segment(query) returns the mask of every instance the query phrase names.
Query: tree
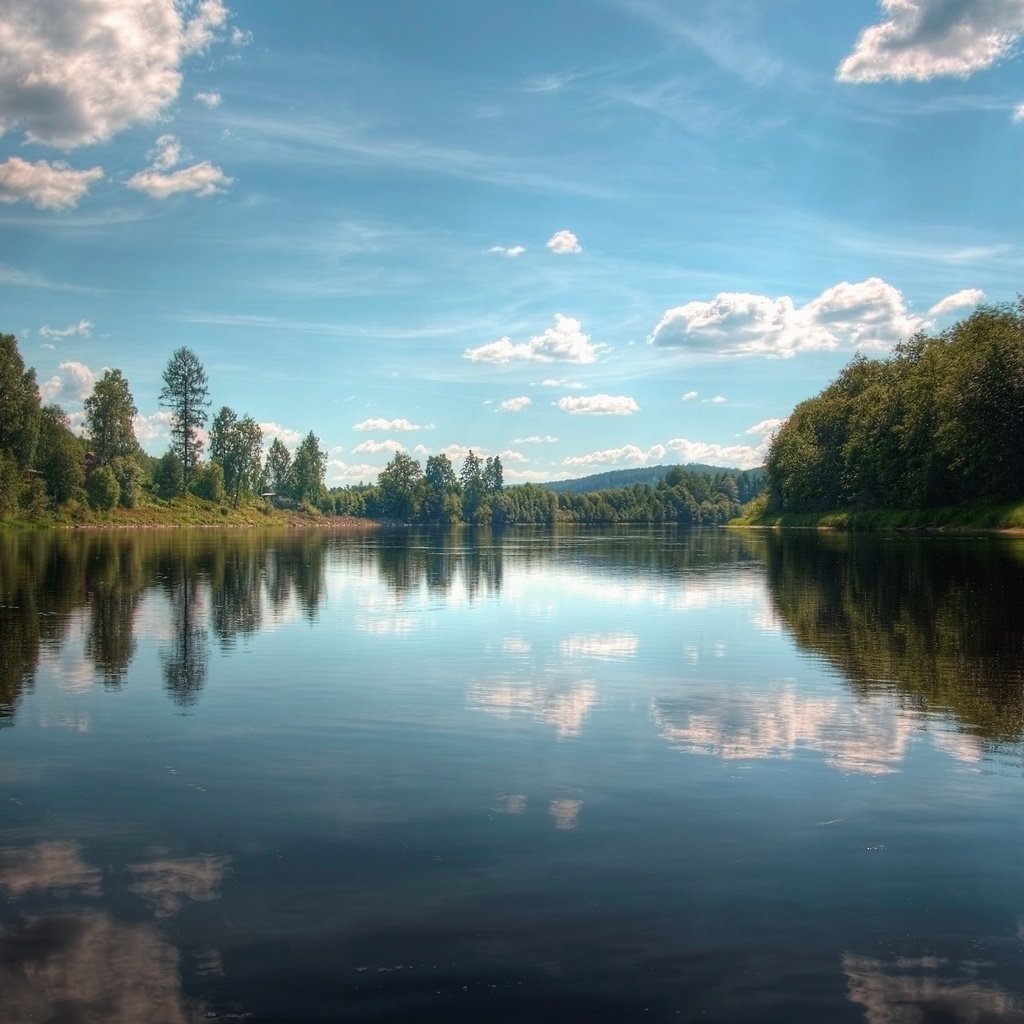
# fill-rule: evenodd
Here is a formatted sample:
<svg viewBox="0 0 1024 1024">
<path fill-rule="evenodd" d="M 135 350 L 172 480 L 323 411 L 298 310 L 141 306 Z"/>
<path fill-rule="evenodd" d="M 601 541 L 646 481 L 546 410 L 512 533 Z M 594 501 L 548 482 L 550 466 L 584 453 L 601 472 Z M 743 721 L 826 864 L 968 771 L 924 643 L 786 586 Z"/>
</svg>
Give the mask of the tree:
<svg viewBox="0 0 1024 1024">
<path fill-rule="evenodd" d="M 106 465 L 119 458 L 137 459 L 139 447 L 134 430 L 133 420 L 138 411 L 131 394 L 127 381 L 119 369 L 108 369 L 96 383 L 84 404 L 86 429 L 96 465 Z"/>
<path fill-rule="evenodd" d="M 33 468 L 39 426 L 40 404 L 34 369 L 25 369 L 14 335 L 0 334 L 0 452 L 5 452 L 19 469 Z"/>
<path fill-rule="evenodd" d="M 422 506 L 423 496 L 423 471 L 418 461 L 401 451 L 396 451 L 393 458 L 379 475 L 378 485 L 384 514 L 401 521 L 410 521 L 418 515 Z"/>
<path fill-rule="evenodd" d="M 324 476 L 326 471 L 327 453 L 321 450 L 319 440 L 311 430 L 297 448 L 291 466 L 289 481 L 291 496 L 298 501 L 319 501 L 324 491 Z"/>
<path fill-rule="evenodd" d="M 154 486 L 159 497 L 169 500 L 182 494 L 184 490 L 184 476 L 181 461 L 177 454 L 174 450 L 169 450 L 158 461 L 153 473 Z"/>
<path fill-rule="evenodd" d="M 288 488 L 291 465 L 291 454 L 288 449 L 279 438 L 274 438 L 268 451 L 265 470 L 267 481 L 269 488 L 279 496 L 283 496 Z"/>
<path fill-rule="evenodd" d="M 470 449 L 464 460 L 459 476 L 463 497 L 463 510 L 464 518 L 470 522 L 475 521 L 476 512 L 483 498 L 484 488 L 481 459 Z"/>
<path fill-rule="evenodd" d="M 461 518 L 461 502 L 459 498 L 459 482 L 451 462 L 446 454 L 441 453 L 427 458 L 424 476 L 425 492 L 422 513 L 427 520 L 448 523 L 457 523 Z"/>
<path fill-rule="evenodd" d="M 503 489 L 503 469 L 500 457 L 496 456 L 487 458 L 482 473 L 482 481 L 485 491 L 490 494 L 495 494 L 499 492 Z"/>
<path fill-rule="evenodd" d="M 90 476 L 87 487 L 89 503 L 94 508 L 100 511 L 109 511 L 117 505 L 120 498 L 120 487 L 112 469 L 105 465 L 95 469 Z"/>
<path fill-rule="evenodd" d="M 255 491 L 259 485 L 262 474 L 262 432 L 258 424 L 249 416 L 239 419 L 233 410 L 224 405 L 213 420 L 210 432 L 210 459 L 222 467 L 225 491 L 232 497 L 233 506 L 237 506 L 242 491 Z"/>
<path fill-rule="evenodd" d="M 58 405 L 48 405 L 41 410 L 36 466 L 42 476 L 47 493 L 54 504 L 59 505 L 83 496 L 84 476 L 84 454 L 82 444 L 71 431 L 66 413 Z"/>
<path fill-rule="evenodd" d="M 221 465 L 215 461 L 198 466 L 196 470 L 189 488 L 192 493 L 205 500 L 219 504 L 225 499 L 224 475 Z"/>
<path fill-rule="evenodd" d="M 189 348 L 181 347 L 173 353 L 163 374 L 164 386 L 159 397 L 160 404 L 171 410 L 171 445 L 181 461 L 185 485 L 189 483 L 201 456 L 202 444 L 199 432 L 207 421 L 207 409 L 209 405 L 207 378 L 202 365 L 195 354 Z"/>
</svg>

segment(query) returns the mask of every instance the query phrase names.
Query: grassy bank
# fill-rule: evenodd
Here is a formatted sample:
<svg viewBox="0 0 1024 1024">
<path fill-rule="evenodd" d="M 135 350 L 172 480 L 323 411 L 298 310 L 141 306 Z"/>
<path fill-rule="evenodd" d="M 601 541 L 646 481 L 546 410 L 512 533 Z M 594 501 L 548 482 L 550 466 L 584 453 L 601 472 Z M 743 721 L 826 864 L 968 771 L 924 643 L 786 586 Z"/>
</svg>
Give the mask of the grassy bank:
<svg viewBox="0 0 1024 1024">
<path fill-rule="evenodd" d="M 740 517 L 730 522 L 730 526 L 773 528 L 828 529 L 843 531 L 870 530 L 1024 530 L 1024 503 L 998 504 L 980 504 L 923 509 L 837 510 L 820 513 L 795 513 L 775 514 L 767 513 L 753 501 Z"/>
<path fill-rule="evenodd" d="M 252 528 L 350 525 L 371 530 L 376 524 L 370 521 L 324 515 L 313 508 L 283 509 L 275 508 L 262 501 L 240 502 L 237 507 L 205 501 L 191 493 L 169 501 L 148 498 L 132 508 L 117 508 L 107 512 L 97 512 L 84 504 L 69 504 L 58 510 L 46 512 L 37 517 L 0 520 L 0 527 L 17 529 L 40 528 L 206 528 L 219 527 Z"/>
</svg>

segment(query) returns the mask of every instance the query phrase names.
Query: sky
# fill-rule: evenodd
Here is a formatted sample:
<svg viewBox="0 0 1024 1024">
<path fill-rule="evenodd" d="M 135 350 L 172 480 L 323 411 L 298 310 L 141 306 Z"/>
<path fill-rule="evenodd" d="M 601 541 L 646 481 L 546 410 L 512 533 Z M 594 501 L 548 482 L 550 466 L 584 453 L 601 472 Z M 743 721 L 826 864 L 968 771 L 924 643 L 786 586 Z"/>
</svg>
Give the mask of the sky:
<svg viewBox="0 0 1024 1024">
<path fill-rule="evenodd" d="M 152 455 L 167 451 L 169 413 L 159 405 L 163 369 L 175 348 L 192 348 L 208 374 L 212 414 L 226 404 L 293 448 L 311 430 L 328 454 L 327 484 L 370 483 L 399 449 L 419 459 L 445 452 L 458 469 L 467 451 L 501 458 L 506 483 L 564 479 L 633 466 L 701 462 L 749 469 L 762 463 L 772 433 L 798 402 L 820 392 L 858 352 L 882 358 L 903 338 L 950 327 L 981 303 L 1015 302 L 1023 283 L 1024 0 L 517 0 L 291 0 L 0 0 L 0 331 L 14 334 L 47 402 L 58 402 L 80 427 L 83 399 L 107 367 L 124 372 L 138 407 L 137 436 Z"/>
</svg>

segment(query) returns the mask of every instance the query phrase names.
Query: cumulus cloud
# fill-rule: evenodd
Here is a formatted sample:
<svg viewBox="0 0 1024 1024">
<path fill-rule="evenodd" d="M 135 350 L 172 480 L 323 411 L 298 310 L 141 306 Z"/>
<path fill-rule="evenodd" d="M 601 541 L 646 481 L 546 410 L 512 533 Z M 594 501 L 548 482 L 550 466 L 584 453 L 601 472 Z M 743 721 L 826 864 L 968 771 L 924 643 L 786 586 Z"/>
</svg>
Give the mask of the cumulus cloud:
<svg viewBox="0 0 1024 1024">
<path fill-rule="evenodd" d="M 686 402 L 694 400 L 698 397 L 698 392 L 694 390 L 690 390 L 681 396 L 681 401 Z"/>
<path fill-rule="evenodd" d="M 924 326 L 926 320 L 910 314 L 900 291 L 878 277 L 856 283 L 840 282 L 801 307 L 788 296 L 776 298 L 746 293 L 720 293 L 710 301 L 693 301 L 666 311 L 647 341 L 656 346 L 684 348 L 694 352 L 724 356 L 762 356 L 788 358 L 802 351 L 847 347 L 885 349 L 914 334 Z"/>
<path fill-rule="evenodd" d="M 149 155 L 152 168 L 159 170 L 167 170 L 176 165 L 180 162 L 182 153 L 180 141 L 174 135 L 167 134 L 159 136 Z"/>
<path fill-rule="evenodd" d="M 639 407 L 633 397 L 623 396 L 613 396 L 605 394 L 599 394 L 591 396 L 565 397 L 558 400 L 557 404 L 560 409 L 571 414 L 594 415 L 629 415 L 639 411 Z"/>
<path fill-rule="evenodd" d="M 512 412 L 519 412 L 531 405 L 532 403 L 530 398 L 526 396 L 519 396 L 502 401 L 498 407 L 502 410 Z"/>
<path fill-rule="evenodd" d="M 704 404 L 724 404 L 728 401 L 724 396 L 716 395 L 709 399 L 704 400 Z"/>
<path fill-rule="evenodd" d="M 148 450 L 169 439 L 172 414 L 169 410 L 161 410 L 149 415 L 137 414 L 133 419 L 133 426 L 136 437 L 143 448 Z"/>
<path fill-rule="evenodd" d="M 103 170 L 98 166 L 83 170 L 75 170 L 62 161 L 50 162 L 41 160 L 31 163 L 18 157 L 10 157 L 0 165 L 0 202 L 10 204 L 23 201 L 33 203 L 38 209 L 51 210 L 63 210 L 73 208 L 87 193 L 91 185 L 105 177 Z"/>
<path fill-rule="evenodd" d="M 39 335 L 51 340 L 61 340 L 73 336 L 88 337 L 91 333 L 93 325 L 89 320 L 83 318 L 76 323 L 63 328 L 56 328 L 45 325 L 39 329 Z"/>
<path fill-rule="evenodd" d="M 1017 41 L 1024 32 L 1024 7 L 1019 0 L 880 0 L 885 19 L 863 30 L 853 50 L 838 66 L 837 79 L 847 82 L 877 82 L 885 79 L 925 81 L 938 76 L 966 77 L 974 72 L 985 69 L 1013 53 Z"/>
<path fill-rule="evenodd" d="M 2 30 L 4 59 L 0 63 L 0 135 L 21 128 L 28 140 L 67 149 L 105 140 L 135 123 L 155 121 L 175 100 L 180 92 L 183 59 L 210 46 L 229 16 L 221 0 L 205 0 L 194 6 L 167 0 L 127 3 L 122 0 L 37 0 L 33 3 L 5 4 Z"/>
<path fill-rule="evenodd" d="M 638 466 L 663 464 L 668 457 L 681 464 L 700 463 L 743 469 L 756 468 L 764 463 L 764 449 L 747 445 L 728 446 L 679 438 L 644 449 L 630 443 L 617 448 L 595 451 L 584 455 L 567 457 L 562 464 L 569 467 Z"/>
<path fill-rule="evenodd" d="M 295 448 L 305 436 L 295 429 L 285 427 L 274 422 L 259 422 L 259 426 L 262 432 L 264 441 L 267 446 L 275 439 L 279 440 L 289 448 Z"/>
<path fill-rule="evenodd" d="M 420 431 L 422 427 L 405 418 L 392 419 L 372 418 L 353 425 L 352 429 L 358 431 L 386 431 L 390 430 L 411 431 Z"/>
<path fill-rule="evenodd" d="M 376 479 L 380 471 L 380 467 L 364 463 L 356 464 L 351 464 L 339 459 L 328 460 L 326 467 L 325 480 L 329 486 L 341 486 L 366 482 Z"/>
<path fill-rule="evenodd" d="M 521 255 L 526 251 L 525 247 L 518 245 L 507 247 L 496 245 L 490 248 L 488 252 L 492 254 L 502 255 L 509 258 L 515 258 Z"/>
<path fill-rule="evenodd" d="M 508 337 L 474 348 L 465 350 L 464 357 L 472 361 L 504 364 L 514 361 L 540 362 L 544 363 L 558 361 L 578 363 L 593 363 L 604 346 L 595 345 L 576 319 L 557 313 L 553 324 L 542 333 L 525 342 L 514 343 Z"/>
<path fill-rule="evenodd" d="M 557 443 L 559 438 L 549 435 L 541 436 L 537 435 L 533 435 L 528 437 L 518 438 L 513 439 L 513 443 L 518 444 L 546 444 Z"/>
<path fill-rule="evenodd" d="M 769 437 L 773 434 L 780 428 L 784 421 L 782 418 L 769 418 L 756 423 L 743 432 L 747 435 L 759 436 L 763 438 Z"/>
<path fill-rule="evenodd" d="M 222 95 L 218 92 L 213 92 L 202 91 L 194 93 L 194 100 L 210 109 L 220 106 L 222 102 Z"/>
<path fill-rule="evenodd" d="M 147 194 L 154 198 L 164 199 L 176 194 L 191 193 L 201 197 L 207 197 L 226 190 L 235 180 L 207 160 L 192 166 L 170 173 L 165 173 L 155 167 L 139 172 L 131 177 L 127 183 L 128 187 Z"/>
<path fill-rule="evenodd" d="M 553 253 L 560 255 L 582 253 L 582 247 L 577 237 L 573 232 L 566 230 L 562 230 L 557 232 L 547 241 L 546 245 L 547 249 Z"/>
<path fill-rule="evenodd" d="M 1012 118 L 1014 122 L 1024 122 L 1024 104 L 1020 104 L 1015 109 Z"/>
<path fill-rule="evenodd" d="M 930 308 L 928 312 L 928 316 L 941 316 L 958 309 L 977 306 L 984 297 L 984 293 L 981 289 L 974 288 L 970 289 L 963 289 L 944 298 Z"/>
<path fill-rule="evenodd" d="M 405 446 L 399 441 L 389 439 L 384 441 L 367 440 L 355 446 L 352 450 L 353 454 L 378 454 L 384 452 L 406 452 Z"/>
<path fill-rule="evenodd" d="M 64 361 L 59 364 L 59 372 L 39 385 L 40 394 L 44 402 L 62 402 L 71 401 L 80 402 L 89 394 L 98 378 L 98 374 L 81 362 L 73 361 Z"/>
</svg>

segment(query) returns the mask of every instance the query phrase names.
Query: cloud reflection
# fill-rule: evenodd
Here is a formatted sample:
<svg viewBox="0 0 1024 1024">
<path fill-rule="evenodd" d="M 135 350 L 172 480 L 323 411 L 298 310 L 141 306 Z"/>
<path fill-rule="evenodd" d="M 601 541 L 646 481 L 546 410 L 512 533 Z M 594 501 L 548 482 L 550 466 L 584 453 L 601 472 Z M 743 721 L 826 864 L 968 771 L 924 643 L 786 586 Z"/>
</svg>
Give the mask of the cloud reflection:
<svg viewBox="0 0 1024 1024">
<path fill-rule="evenodd" d="M 584 682 L 565 692 L 554 692 L 546 687 L 502 681 L 475 683 L 470 690 L 467 703 L 473 710 L 481 710 L 503 718 L 509 718 L 518 713 L 527 714 L 535 719 L 556 726 L 558 740 L 579 736 L 597 696 L 597 689 L 591 681 Z"/>
<path fill-rule="evenodd" d="M 219 888 L 230 860 L 227 856 L 203 855 L 190 858 L 157 860 L 128 866 L 137 879 L 127 889 L 142 897 L 152 908 L 158 918 L 170 916 L 178 911 L 185 899 L 197 902 L 208 902 L 220 897 Z"/>
<path fill-rule="evenodd" d="M 1024 1009 L 1019 1001 L 1001 988 L 977 978 L 979 965 L 955 962 L 935 957 L 903 958 L 888 962 L 846 953 L 842 959 L 842 966 L 848 980 L 848 993 L 851 1001 L 864 1007 L 867 1024 L 920 1024 L 925 1021 L 942 1021 L 951 1024 L 975 1024 L 982 1021 L 1024 1022 Z"/>
<path fill-rule="evenodd" d="M 23 849 L 0 849 L 0 884 L 13 898 L 35 890 L 49 890 L 59 893 L 76 894 L 97 897 L 101 895 L 101 871 L 82 860 L 79 845 L 72 841 L 57 840 L 40 842 Z"/>
</svg>

